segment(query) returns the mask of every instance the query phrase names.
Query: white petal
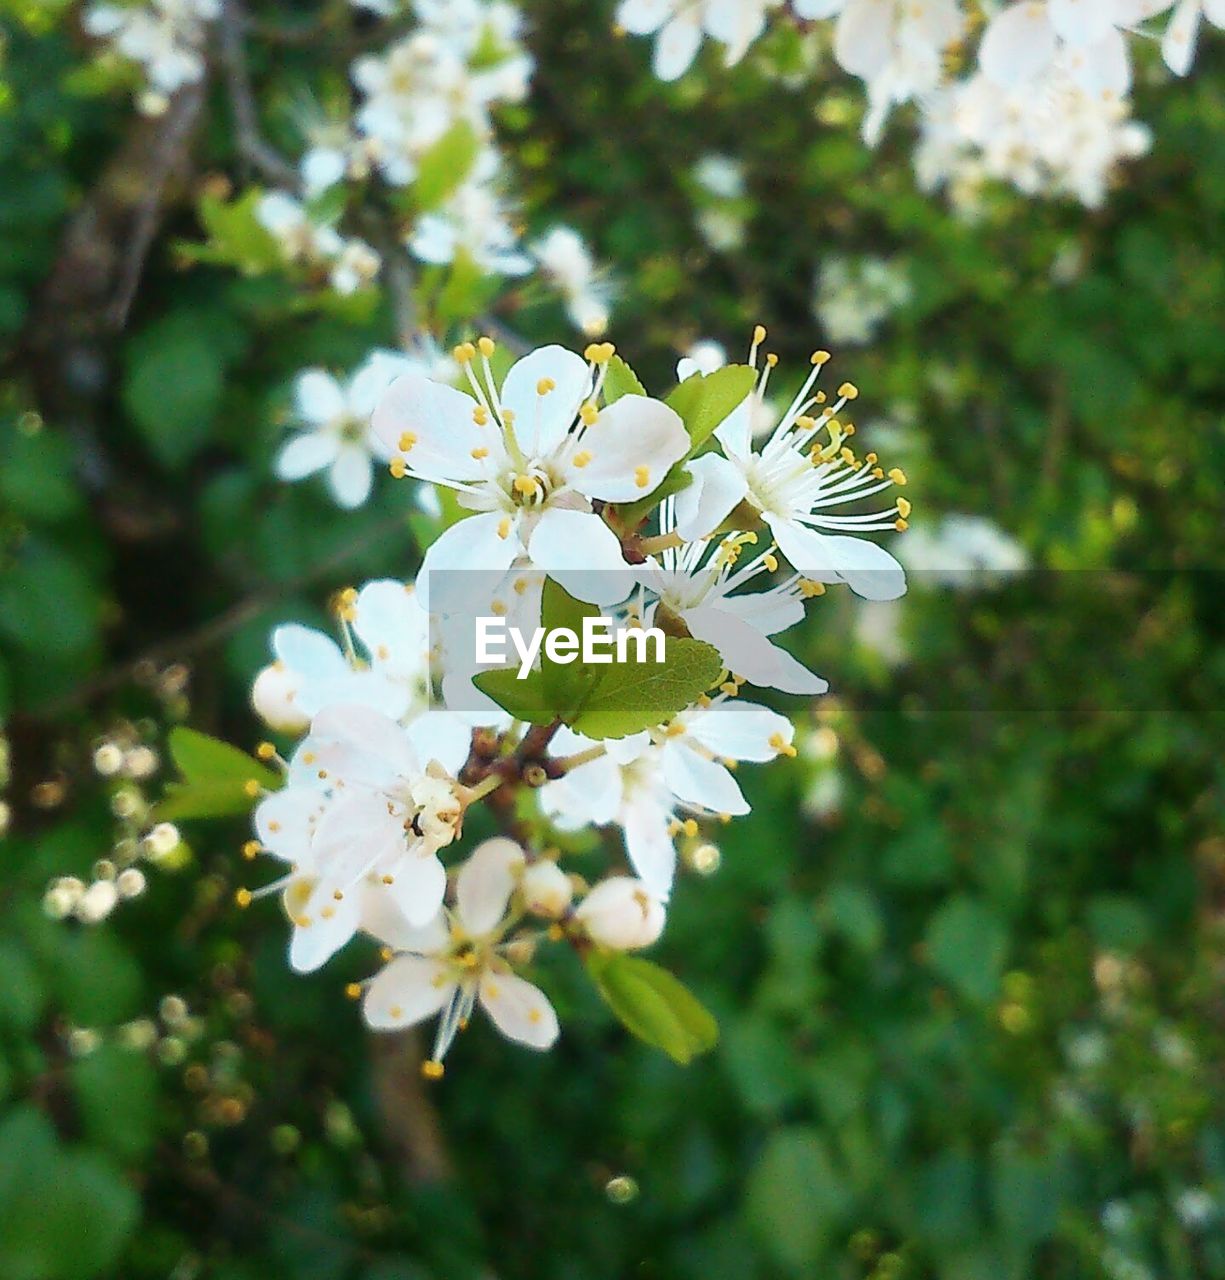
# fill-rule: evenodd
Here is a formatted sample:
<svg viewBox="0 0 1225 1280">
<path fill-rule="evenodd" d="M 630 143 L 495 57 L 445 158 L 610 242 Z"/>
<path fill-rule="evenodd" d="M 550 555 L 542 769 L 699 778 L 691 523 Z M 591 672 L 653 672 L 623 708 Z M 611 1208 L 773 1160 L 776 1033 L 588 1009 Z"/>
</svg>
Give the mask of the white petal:
<svg viewBox="0 0 1225 1280">
<path fill-rule="evenodd" d="M 296 971 L 302 973 L 314 972 L 351 940 L 359 926 L 359 912 L 356 898 L 340 901 L 328 901 L 326 916 L 321 913 L 309 916 L 309 924 L 295 924 L 292 934 L 290 949 L 290 965 Z"/>
<path fill-rule="evenodd" d="M 429 618 L 421 606 L 412 587 L 396 580 L 382 579 L 364 584 L 354 602 L 352 628 L 376 664 L 390 663 L 397 668 L 413 669 L 424 664 L 429 642 Z"/>
<path fill-rule="evenodd" d="M 744 678 L 757 687 L 770 688 L 793 694 L 821 694 L 828 691 L 828 683 L 811 672 L 792 656 L 743 619 L 717 608 L 701 608 L 684 612 L 684 620 L 692 636 L 715 646 L 731 672 Z"/>
<path fill-rule="evenodd" d="M 648 34 L 655 31 L 669 19 L 677 6 L 677 0 L 623 0 L 616 11 L 616 22 L 628 32 L 639 35 Z"/>
<path fill-rule="evenodd" d="M 670 815 L 658 801 L 648 796 L 637 796 L 627 805 L 623 818 L 626 848 L 631 863 L 652 894 L 666 903 L 670 894 L 676 866 L 676 851 L 668 831 Z"/>
<path fill-rule="evenodd" d="M 597 514 L 551 507 L 543 512 L 531 533 L 528 548 L 533 563 L 545 571 L 576 599 L 603 604 L 623 600 L 632 588 L 633 581 L 623 557 L 620 540 Z"/>
<path fill-rule="evenodd" d="M 415 928 L 427 927 L 437 915 L 442 906 L 447 884 L 446 870 L 437 856 L 414 847 L 405 849 L 387 865 L 385 874 L 391 876 L 391 884 L 380 881 L 410 925 Z"/>
<path fill-rule="evenodd" d="M 288 440 L 278 453 L 275 462 L 275 473 L 279 479 L 292 482 L 318 471 L 329 465 L 335 460 L 340 448 L 340 442 L 335 435 L 317 431 L 299 432 Z"/>
<path fill-rule="evenodd" d="M 1180 0 L 1166 28 L 1161 45 L 1163 58 L 1171 71 L 1180 76 L 1184 76 L 1189 72 L 1194 56 L 1197 41 L 1200 11 L 1200 0 Z"/>
<path fill-rule="evenodd" d="M 363 1011 L 367 1022 L 372 1028 L 394 1030 L 414 1025 L 438 1013 L 446 1003 L 455 987 L 444 965 L 435 960 L 411 955 L 402 955 L 395 958 L 371 981 L 363 1003 Z"/>
<path fill-rule="evenodd" d="M 555 1042 L 560 1032 L 555 1011 L 547 998 L 537 987 L 510 973 L 487 973 L 480 978 L 479 997 L 481 1005 L 504 1037 L 535 1049 L 547 1051 Z"/>
<path fill-rule="evenodd" d="M 382 797 L 361 791 L 344 793 L 328 805 L 319 821 L 312 846 L 321 899 L 339 890 L 347 894 L 375 865 L 398 856 L 404 845 L 404 831 L 395 818 L 387 813 L 386 805 Z"/>
<path fill-rule="evenodd" d="M 442 710 L 431 710 L 423 713 L 408 725 L 405 732 L 422 764 L 437 762 L 453 777 L 457 777 L 468 757 L 471 748 L 472 732 L 470 722 L 455 713 Z"/>
<path fill-rule="evenodd" d="M 412 925 L 401 909 L 394 893 L 394 886 L 387 886 L 380 878 L 368 878 L 360 893 L 360 927 L 381 943 L 399 951 L 430 955 L 444 950 L 448 946 L 449 934 L 445 915 L 440 909 L 425 923 L 419 926 Z"/>
<path fill-rule="evenodd" d="M 779 753 L 771 741 L 780 739 L 790 746 L 794 735 L 794 728 L 789 720 L 768 708 L 755 704 L 729 700 L 694 714 L 687 724 L 687 734 L 719 757 L 744 761 L 764 762 L 774 759 Z"/>
<path fill-rule="evenodd" d="M 272 638 L 272 646 L 277 658 L 293 673 L 310 680 L 334 679 L 349 674 L 350 668 L 339 646 L 319 630 L 292 623 L 275 628 Z"/>
<path fill-rule="evenodd" d="M 756 629 L 767 635 L 774 635 L 789 628 L 802 620 L 805 616 L 803 602 L 795 597 L 776 591 L 724 595 L 719 601 L 717 607 L 750 622 Z"/>
<path fill-rule="evenodd" d="M 730 458 L 741 460 L 746 459 L 751 451 L 753 419 L 753 407 L 756 401 L 756 395 L 750 395 L 715 429 L 714 434 Z"/>
<path fill-rule="evenodd" d="M 661 483 L 670 467 L 689 452 L 690 441 L 682 420 L 676 412 L 661 402 L 630 393 L 602 410 L 596 423 L 587 429 L 581 440 L 581 449 L 590 455 L 590 461 L 582 468 L 567 468 L 567 479 L 572 486 L 586 496 L 612 502 L 631 502 L 648 494 Z"/>
<path fill-rule="evenodd" d="M 706 0 L 704 22 L 706 33 L 728 45 L 725 61 L 728 66 L 734 65 L 763 30 L 765 21 L 764 3 L 750 3 L 746 0 Z"/>
<path fill-rule="evenodd" d="M 324 425 L 345 415 L 347 411 L 347 402 L 342 388 L 335 378 L 322 369 L 314 368 L 302 372 L 295 381 L 294 392 L 295 409 L 299 418 L 314 425 Z"/>
<path fill-rule="evenodd" d="M 1035 0 L 1020 0 L 999 13 L 989 24 L 984 34 L 979 52 L 979 62 L 983 72 L 990 80 L 1005 88 L 1012 88 L 1031 80 L 1045 70 L 1055 56 L 1056 40 L 1045 4 Z"/>
<path fill-rule="evenodd" d="M 472 450 L 500 448 L 501 432 L 492 421 L 483 427 L 478 427 L 472 415 L 477 403 L 472 398 L 455 389 L 411 372 L 397 378 L 383 394 L 373 414 L 373 430 L 388 451 L 402 455 L 410 471 L 421 478 L 435 480 L 475 480 L 484 473 L 484 463 L 472 456 Z M 401 441 L 407 436 L 412 438 L 407 449 L 401 451 Z"/>
<path fill-rule="evenodd" d="M 796 570 L 817 580 L 828 580 L 831 574 L 848 585 L 855 594 L 870 600 L 895 600 L 906 591 L 905 576 L 902 567 L 892 555 L 876 544 L 864 538 L 819 533 L 790 521 L 767 518 L 782 553 Z"/>
<path fill-rule="evenodd" d="M 547 456 L 558 447 L 575 421 L 581 404 L 588 398 L 592 385 L 590 367 L 580 356 L 556 344 L 535 350 L 518 360 L 507 373 L 501 389 L 501 405 L 514 413 L 514 430 L 520 446 L 529 457 Z M 554 389 L 542 395 L 537 388 L 546 377 L 555 384 Z"/>
<path fill-rule="evenodd" d="M 524 850 L 512 840 L 504 837 L 496 837 L 479 844 L 460 869 L 457 880 L 456 905 L 459 922 L 467 933 L 480 938 L 490 934 L 503 919 L 520 870 L 525 866 Z"/>
<path fill-rule="evenodd" d="M 1202 9 L 1204 15 L 1217 29 L 1225 29 L 1225 0 L 1203 0 Z"/>
<path fill-rule="evenodd" d="M 408 776 L 420 771 L 421 764 L 404 730 L 394 721 L 375 709 L 357 704 L 339 704 L 326 707 L 315 716 L 311 728 L 311 738 L 341 744 L 355 751 L 379 759 L 385 772 L 398 776 Z"/>
<path fill-rule="evenodd" d="M 677 532 L 687 541 L 707 536 L 722 523 L 747 493 L 747 484 L 743 471 L 733 463 L 715 453 L 706 453 L 689 463 L 688 468 L 693 477 L 692 483 L 677 494 L 675 502 Z"/>
<path fill-rule="evenodd" d="M 605 825 L 613 820 L 621 803 L 623 787 L 620 766 L 606 755 L 581 765 L 562 778 L 546 784 L 540 791 L 540 799 L 546 813 L 566 829 L 573 830 L 586 825 Z"/>
<path fill-rule="evenodd" d="M 427 550 L 417 580 L 418 595 L 423 608 L 430 609 L 429 597 L 432 575 L 452 575 L 464 571 L 480 571 L 484 574 L 499 573 L 509 568 L 522 549 L 513 527 L 504 538 L 499 531 L 507 517 L 497 511 L 474 515 L 460 520 L 446 530 Z"/>
<path fill-rule="evenodd" d="M 869 79 L 878 75 L 888 63 L 892 54 L 894 0 L 850 0 L 839 16 L 835 29 L 834 51 L 836 60 L 846 71 L 863 79 Z"/>
<path fill-rule="evenodd" d="M 1049 21 L 1056 33 L 1070 45 L 1083 45 L 1097 43 L 1114 27 L 1118 0 L 1048 0 Z"/>
<path fill-rule="evenodd" d="M 1091 45 L 1069 48 L 1065 51 L 1064 60 L 1072 77 L 1087 93 L 1116 99 L 1126 94 L 1131 85 L 1131 71 L 1126 42 L 1122 33 L 1112 28 L 1102 39 Z"/>
<path fill-rule="evenodd" d="M 815 20 L 826 19 L 834 16 L 843 8 L 844 0 L 793 0 L 792 7 L 797 16 L 809 20 Z"/>
<path fill-rule="evenodd" d="M 310 849 L 314 826 L 322 801 L 321 793 L 308 791 L 300 787 L 290 787 L 271 794 L 260 801 L 254 812 L 255 830 L 261 842 L 268 851 L 285 861 L 310 865 L 312 855 Z"/>
<path fill-rule="evenodd" d="M 715 761 L 705 758 L 679 740 L 670 740 L 661 749 L 661 761 L 664 780 L 678 800 L 687 805 L 708 810 L 714 813 L 745 814 L 751 809 L 728 769 Z"/>
<path fill-rule="evenodd" d="M 691 6 L 688 10 L 667 22 L 656 38 L 653 62 L 655 73 L 661 80 L 670 81 L 678 79 L 692 63 L 702 40 L 700 12 L 696 6 Z"/>
<path fill-rule="evenodd" d="M 370 418 L 387 389 L 398 377 L 420 372 L 418 364 L 400 351 L 374 350 L 349 382 L 347 397 L 350 412 L 360 419 Z"/>
<path fill-rule="evenodd" d="M 338 505 L 347 510 L 352 510 L 362 505 L 368 497 L 372 486 L 373 474 L 373 465 L 370 455 L 365 449 L 352 444 L 343 445 L 328 474 L 329 486 Z"/>
</svg>

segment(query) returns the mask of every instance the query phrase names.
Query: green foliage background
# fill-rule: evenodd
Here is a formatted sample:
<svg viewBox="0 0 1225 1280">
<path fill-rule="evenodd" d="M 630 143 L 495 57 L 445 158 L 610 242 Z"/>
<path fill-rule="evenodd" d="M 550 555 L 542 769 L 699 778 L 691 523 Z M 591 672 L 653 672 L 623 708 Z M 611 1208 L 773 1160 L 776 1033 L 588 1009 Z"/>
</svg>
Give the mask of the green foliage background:
<svg viewBox="0 0 1225 1280">
<path fill-rule="evenodd" d="M 53 5 L 6 5 L 0 145 L 0 703 L 11 745 L 13 827 L 0 862 L 0 1275 L 3 1279 L 438 1280 L 494 1274 L 536 1280 L 842 1278 L 1225 1277 L 1225 1090 L 1222 1086 L 1225 673 L 1220 537 L 1225 454 L 1225 61 L 1209 37 L 1192 79 L 1174 84 L 1145 59 L 1137 104 L 1156 141 L 1099 213 L 992 194 L 974 225 L 914 189 L 904 123 L 873 153 L 857 140 L 858 90 L 831 70 L 798 89 L 761 74 L 794 56 L 788 32 L 769 39 L 732 73 L 711 61 L 673 88 L 647 74 L 647 46 L 610 37 L 610 4 L 538 0 L 527 6 L 539 68 L 531 102 L 503 116 L 504 139 L 525 177 L 527 223 L 574 222 L 621 281 L 612 337 L 650 387 L 668 386 L 677 351 L 704 334 L 738 346 L 759 319 L 794 374 L 823 336 L 810 311 L 812 275 L 830 253 L 903 258 L 915 295 L 867 350 L 837 352 L 836 373 L 861 385 L 860 420 L 900 418 L 917 514 L 985 513 L 1024 542 L 1040 572 L 969 596 L 915 582 L 903 619 L 911 661 L 894 671 L 856 642 L 846 594 L 819 601 L 803 643 L 835 692 L 802 716 L 820 731 L 843 787 L 841 806 L 818 821 L 801 816 L 811 759 L 744 776 L 755 813 L 722 832 L 722 869 L 681 883 L 659 955 L 720 1018 L 721 1046 L 685 1069 L 625 1037 L 572 964 L 542 974 L 565 1028 L 557 1052 L 538 1059 L 474 1026 L 428 1093 L 364 1031 L 340 988 L 375 962 L 359 946 L 310 979 L 290 974 L 276 908 L 232 909 L 242 824 L 200 826 L 140 899 L 94 930 L 49 921 L 39 901 L 53 875 L 87 872 L 115 840 L 114 790 L 90 771 L 91 745 L 121 718 L 155 741 L 176 717 L 249 744 L 258 732 L 244 698 L 275 621 L 321 621 L 330 590 L 411 567 L 403 494 L 384 482 L 360 514 L 338 515 L 320 485 L 278 486 L 269 469 L 292 374 L 313 362 L 347 369 L 392 332 L 383 307 L 306 305 L 290 283 L 188 260 L 203 195 L 243 176 L 217 85 L 189 174 L 169 178 L 172 201 L 124 327 L 99 325 L 87 269 L 52 294 L 71 222 L 140 125 Z M 711 254 L 696 233 L 692 163 L 712 149 L 746 159 L 749 243 L 733 255 Z M 340 86 L 325 42 L 269 50 L 250 52 L 273 138 L 292 146 L 290 105 L 305 84 Z M 560 309 L 532 291 L 502 300 L 501 315 L 534 341 L 570 333 Z M 175 993 L 194 1020 L 160 1025 L 153 1048 L 131 1047 L 121 1029 Z M 191 702 L 155 695 L 156 671 L 191 663 Z M 1215 1200 L 1205 1221 L 1188 1223 L 1179 1198 L 1198 1187 Z M 71 1027 L 98 1030 L 102 1047 L 78 1057 L 67 1050 Z"/>
</svg>

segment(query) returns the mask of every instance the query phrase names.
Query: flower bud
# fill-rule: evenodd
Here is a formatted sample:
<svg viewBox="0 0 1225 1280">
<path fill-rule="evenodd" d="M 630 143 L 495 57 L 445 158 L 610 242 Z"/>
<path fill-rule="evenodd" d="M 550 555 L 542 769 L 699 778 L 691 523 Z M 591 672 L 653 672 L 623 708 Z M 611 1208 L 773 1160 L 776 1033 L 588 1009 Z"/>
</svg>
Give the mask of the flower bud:
<svg viewBox="0 0 1225 1280">
<path fill-rule="evenodd" d="M 569 905 L 574 891 L 570 879 L 554 861 L 540 860 L 525 869 L 521 882 L 521 889 L 527 909 L 534 914 L 549 918 L 561 917 Z"/>
<path fill-rule="evenodd" d="M 310 724 L 309 719 L 295 704 L 297 689 L 293 676 L 282 664 L 273 663 L 261 670 L 257 676 L 251 692 L 251 702 L 258 715 L 274 730 L 289 733 L 297 733 L 306 730 Z"/>
<path fill-rule="evenodd" d="M 601 882 L 588 894 L 575 913 L 595 942 L 618 950 L 630 950 L 648 946 L 655 942 L 662 932 L 666 918 L 664 906 L 651 895 L 641 881 L 628 877 L 612 877 Z"/>
</svg>

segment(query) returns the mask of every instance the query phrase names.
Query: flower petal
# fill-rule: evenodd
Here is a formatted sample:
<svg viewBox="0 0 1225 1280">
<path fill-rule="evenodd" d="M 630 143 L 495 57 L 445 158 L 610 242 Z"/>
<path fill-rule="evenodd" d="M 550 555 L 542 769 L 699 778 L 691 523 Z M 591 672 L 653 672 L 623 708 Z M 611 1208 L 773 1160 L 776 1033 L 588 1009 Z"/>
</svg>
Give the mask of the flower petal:
<svg viewBox="0 0 1225 1280">
<path fill-rule="evenodd" d="M 373 414 L 372 427 L 387 451 L 403 457 L 410 473 L 427 480 L 471 481 L 484 474 L 485 463 L 471 455 L 474 450 L 500 448 L 500 431 L 493 422 L 478 427 L 473 416 L 477 403 L 464 393 L 413 372 L 397 378 L 384 392 Z M 401 440 L 410 445 L 402 450 Z"/>
<path fill-rule="evenodd" d="M 1118 7 L 1117 0 L 1048 0 L 1049 21 L 1058 36 L 1071 45 L 1084 45 L 1097 43 L 1113 30 Z"/>
<path fill-rule="evenodd" d="M 329 487 L 338 505 L 344 509 L 351 510 L 361 506 L 367 499 L 371 491 L 373 478 L 373 464 L 369 452 L 360 446 L 348 444 L 342 446 L 328 473 Z"/>
<path fill-rule="evenodd" d="M 340 443 L 337 437 L 330 433 L 312 430 L 297 433 L 285 443 L 277 455 L 274 466 L 276 476 L 282 480 L 292 482 L 303 478 L 332 464 L 339 453 Z"/>
<path fill-rule="evenodd" d="M 422 764 L 436 762 L 453 777 L 457 777 L 470 753 L 472 736 L 471 723 L 457 714 L 442 710 L 431 710 L 423 713 L 407 726 L 405 732 Z"/>
<path fill-rule="evenodd" d="M 422 769 L 411 741 L 401 726 L 380 711 L 363 705 L 353 703 L 330 705 L 319 712 L 312 722 L 310 737 L 317 742 L 338 744 L 364 756 L 374 757 L 380 764 L 379 777 L 413 775 Z"/>
<path fill-rule="evenodd" d="M 459 870 L 456 891 L 456 908 L 459 922 L 468 934 L 481 938 L 491 933 L 502 920 L 517 880 L 517 873 L 525 864 L 524 850 L 515 842 L 505 837 L 496 837 L 479 844 Z"/>
<path fill-rule="evenodd" d="M 290 965 L 298 973 L 314 972 L 352 939 L 359 926 L 359 908 L 356 896 L 340 901 L 330 901 L 326 908 L 327 915 L 320 913 L 299 917 L 300 922 L 309 919 L 309 923 L 295 922 L 290 945 Z"/>
<path fill-rule="evenodd" d="M 663 777 L 677 799 L 687 805 L 712 812 L 739 815 L 749 812 L 750 808 L 735 780 L 727 768 L 715 761 L 706 758 L 679 740 L 672 740 L 664 744 L 661 755 Z"/>
<path fill-rule="evenodd" d="M 363 1002 L 363 1012 L 368 1025 L 375 1029 L 393 1030 L 412 1026 L 440 1012 L 455 988 L 444 965 L 437 960 L 411 955 L 400 955 L 390 961 L 371 982 Z"/>
<path fill-rule="evenodd" d="M 522 450 L 530 457 L 548 456 L 559 446 L 576 420 L 580 406 L 590 395 L 592 384 L 591 368 L 580 356 L 558 345 L 550 345 L 533 351 L 516 362 L 506 374 L 501 390 L 501 404 L 514 413 L 514 432 Z M 553 389 L 542 395 L 538 389 L 544 379 L 552 380 Z"/>
<path fill-rule="evenodd" d="M 691 635 L 714 646 L 731 672 L 744 678 L 757 687 L 778 689 L 783 692 L 798 694 L 821 694 L 828 691 L 828 682 L 811 672 L 791 655 L 771 641 L 754 626 L 741 618 L 717 608 L 704 607 L 684 612 L 683 617 Z"/>
<path fill-rule="evenodd" d="M 686 734 L 719 757 L 743 761 L 768 762 L 779 754 L 773 743 L 778 739 L 790 746 L 794 735 L 794 727 L 787 718 L 768 708 L 755 704 L 729 700 L 715 705 L 686 717 Z"/>
<path fill-rule="evenodd" d="M 700 9 L 695 5 L 668 21 L 656 38 L 653 61 L 653 69 L 660 80 L 669 81 L 677 80 L 692 63 L 702 42 L 702 33 Z"/>
<path fill-rule="evenodd" d="M 479 986 L 479 1002 L 504 1037 L 538 1050 L 546 1050 L 552 1047 L 560 1032 L 555 1011 L 546 996 L 534 985 L 510 973 L 487 973 L 482 976 Z"/>
<path fill-rule="evenodd" d="M 463 571 L 479 571 L 487 575 L 501 573 L 508 568 L 521 551 L 521 544 L 514 528 L 508 528 L 502 523 L 511 519 L 499 512 L 485 512 L 461 519 L 444 531 L 426 552 L 417 579 L 417 591 L 422 608 L 430 609 L 430 591 L 436 587 L 445 587 L 445 583 L 432 583 L 433 576 L 455 575 Z M 454 586 L 463 579 L 453 579 Z M 460 598 L 468 593 L 459 591 Z"/>
<path fill-rule="evenodd" d="M 903 568 L 890 553 L 867 539 L 820 533 L 793 522 L 767 516 L 766 519 L 783 554 L 796 570 L 819 581 L 829 581 L 831 575 L 847 584 L 855 594 L 870 600 L 895 600 L 907 590 Z"/>
<path fill-rule="evenodd" d="M 296 414 L 303 421 L 319 427 L 344 416 L 347 411 L 347 401 L 341 385 L 324 369 L 312 368 L 299 374 L 294 385 L 294 401 Z"/>
<path fill-rule="evenodd" d="M 674 410 L 661 402 L 644 396 L 628 394 L 602 410 L 597 420 L 582 436 L 581 451 L 590 457 L 584 467 L 567 467 L 567 480 L 575 489 L 589 497 L 611 502 L 630 502 L 647 495 L 660 484 L 671 467 L 689 452 L 690 441 L 682 420 Z"/>
<path fill-rule="evenodd" d="M 543 512 L 531 533 L 528 550 L 533 562 L 551 576 L 572 596 L 579 600 L 600 604 L 608 604 L 624 599 L 633 587 L 633 579 L 624 560 L 620 541 L 600 517 L 592 513 L 551 507 Z"/>
<path fill-rule="evenodd" d="M 272 648 L 278 659 L 294 674 L 309 680 L 330 680 L 347 676 L 351 670 L 339 646 L 323 632 L 295 623 L 291 623 L 276 628 L 272 637 Z"/>
<path fill-rule="evenodd" d="M 835 29 L 834 51 L 836 60 L 845 71 L 864 79 L 874 79 L 888 64 L 893 53 L 894 0 L 849 0 L 838 18 Z"/>
<path fill-rule="evenodd" d="M 445 869 L 436 854 L 422 852 L 420 848 L 410 847 L 403 849 L 386 867 L 384 875 L 390 877 L 390 884 L 384 878 L 380 882 L 410 925 L 418 930 L 430 924 L 441 909 L 446 890 L 447 878 Z"/>
<path fill-rule="evenodd" d="M 980 67 L 989 80 L 1004 88 L 1013 88 L 1032 80 L 1049 66 L 1056 53 L 1056 39 L 1046 6 L 1038 0 L 1019 0 L 996 15 L 987 26 L 979 50 Z"/>
<path fill-rule="evenodd" d="M 721 524 L 747 493 L 747 482 L 743 471 L 733 463 L 715 453 L 708 453 L 693 460 L 687 466 L 693 478 L 692 483 L 677 494 L 675 501 L 676 529 L 683 539 L 692 540 L 708 535 Z"/>
<path fill-rule="evenodd" d="M 440 909 L 423 925 L 412 925 L 401 909 L 391 886 L 387 886 L 379 878 L 368 878 L 360 892 L 360 927 L 382 944 L 392 947 L 395 951 L 431 955 L 442 951 L 448 946 L 449 934 L 445 915 Z"/>
<path fill-rule="evenodd" d="M 666 903 L 670 894 L 676 866 L 676 851 L 668 829 L 670 814 L 653 796 L 636 796 L 626 805 L 622 818 L 626 847 L 630 862 L 651 893 Z"/>
<path fill-rule="evenodd" d="M 412 587 L 396 580 L 384 579 L 369 582 L 363 586 L 353 604 L 352 628 L 369 653 L 372 662 L 407 671 L 414 671 L 428 663 L 429 631 L 429 617 L 420 604 Z"/>
</svg>

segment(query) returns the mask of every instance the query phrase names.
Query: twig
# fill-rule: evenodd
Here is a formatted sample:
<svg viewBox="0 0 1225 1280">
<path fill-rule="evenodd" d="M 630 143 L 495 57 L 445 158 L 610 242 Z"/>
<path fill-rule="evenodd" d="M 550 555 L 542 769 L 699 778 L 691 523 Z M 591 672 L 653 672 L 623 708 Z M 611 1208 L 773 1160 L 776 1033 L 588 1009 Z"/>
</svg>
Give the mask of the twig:
<svg viewBox="0 0 1225 1280">
<path fill-rule="evenodd" d="M 300 181 L 296 170 L 262 137 L 243 42 L 243 31 L 246 21 L 239 0 L 224 0 L 219 21 L 221 59 L 233 117 L 238 148 L 241 155 L 263 176 L 293 191 L 300 190 Z"/>
</svg>

